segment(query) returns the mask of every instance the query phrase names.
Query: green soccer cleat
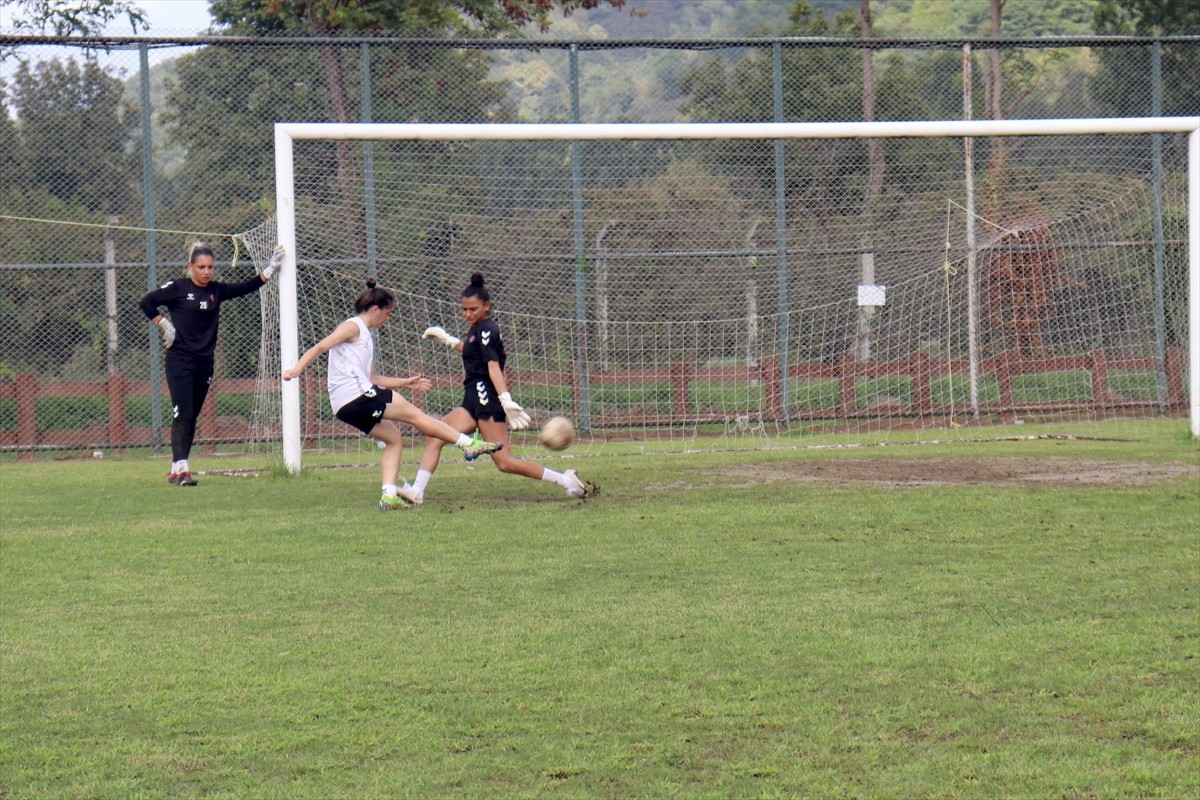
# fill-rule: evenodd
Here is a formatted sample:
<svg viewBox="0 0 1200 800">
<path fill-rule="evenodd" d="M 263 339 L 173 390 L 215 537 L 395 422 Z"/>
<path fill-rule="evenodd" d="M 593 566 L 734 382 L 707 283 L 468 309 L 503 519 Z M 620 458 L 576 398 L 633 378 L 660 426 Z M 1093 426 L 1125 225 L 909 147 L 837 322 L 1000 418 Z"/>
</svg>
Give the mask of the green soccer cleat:
<svg viewBox="0 0 1200 800">
<path fill-rule="evenodd" d="M 397 496 L 382 495 L 379 504 L 380 511 L 395 511 L 404 509 L 408 506 L 403 499 Z"/>
<path fill-rule="evenodd" d="M 471 443 L 463 448 L 464 459 L 469 462 L 477 459 L 481 456 L 497 452 L 503 448 L 504 444 L 484 441 L 476 435 L 472 439 Z"/>
</svg>

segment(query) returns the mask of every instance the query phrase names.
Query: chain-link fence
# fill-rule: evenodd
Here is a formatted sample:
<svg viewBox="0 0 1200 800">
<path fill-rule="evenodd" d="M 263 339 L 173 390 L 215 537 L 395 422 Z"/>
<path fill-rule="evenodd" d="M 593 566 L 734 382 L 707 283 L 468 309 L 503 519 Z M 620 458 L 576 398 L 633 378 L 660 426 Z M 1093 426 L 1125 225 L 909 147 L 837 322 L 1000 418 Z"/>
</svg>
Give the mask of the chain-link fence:
<svg viewBox="0 0 1200 800">
<path fill-rule="evenodd" d="M 231 235 L 260 225 L 272 213 L 275 196 L 273 122 L 737 122 L 1180 116 L 1200 115 L 1200 36 L 1148 39 L 865 41 L 800 39 L 604 42 L 522 42 L 368 39 L 80 39 L 0 37 L 4 55 L 0 141 L 0 447 L 8 451 L 160 445 L 169 422 L 157 345 L 136 304 L 142 293 L 182 271 L 188 244 L 200 238 L 217 249 L 218 279 L 238 280 L 253 269 Z M 769 145 L 726 143 L 718 157 L 735 166 L 746 189 L 711 182 L 712 173 L 689 175 L 669 149 L 643 142 L 635 154 L 584 156 L 586 179 L 607 189 L 584 236 L 575 236 L 570 211 L 545 238 L 559 248 L 547 257 L 592 268 L 588 279 L 610 281 L 586 305 L 592 330 L 628 324 L 656 310 L 644 307 L 646 292 L 621 293 L 615 275 L 633 281 L 653 264 L 679 270 L 678 284 L 699 280 L 694 257 L 703 250 L 709 269 L 743 272 L 769 254 L 759 246 L 771 229 L 775 191 L 787 209 L 792 242 L 809 243 L 845 215 L 813 219 L 806 208 L 836 208 L 838 191 L 883 198 L 885 187 L 920 178 L 922 160 L 859 143 L 813 147 L 779 180 L 780 160 Z M 1144 258 L 1107 267 L 1091 283 L 1121 285 L 1121 270 L 1143 270 L 1135 285 L 1153 293 L 1157 268 L 1159 352 L 1178 346 L 1186 298 L 1168 268 L 1181 248 L 1179 175 L 1186 153 L 1178 137 L 1104 153 L 1105 167 L 1091 165 L 1093 149 L 1048 141 L 1026 147 L 1018 179 L 1036 195 L 1038 171 L 1072 165 L 1080 175 L 1145 175 L 1148 217 L 1130 216 Z M 260 309 L 246 300 L 224 309 L 213 394 L 197 440 L 202 445 L 243 439 L 259 371 Z M 450 214 L 432 213 L 397 227 L 396 251 L 407 247 L 422 293 L 452 301 L 467 274 L 458 259 L 469 245 Z M 488 197 L 513 209 L 529 208 L 553 152 L 536 149 L 489 176 Z M 388 150 L 318 149 L 307 169 L 362 201 L 373 188 L 345 164 L 375 157 L 380 175 L 401 163 Z M 628 226 L 605 229 L 605 215 L 656 213 L 690 193 L 690 207 L 631 237 Z M 995 196 L 1004 146 L 981 140 L 974 160 L 981 197 Z M 847 333 L 826 333 L 803 357 L 828 361 L 832 348 L 854 349 L 855 311 L 849 312 Z M 1021 303 L 1011 286 L 983 286 L 983 304 Z M 730 228 L 731 209 L 748 207 L 750 197 L 766 204 Z M 414 149 L 403 159 L 444 159 L 447 152 Z M 919 195 L 891 192 L 884 204 L 897 209 Z M 906 175 L 874 168 L 883 159 L 908 166 Z M 874 210 L 882 230 L 893 224 L 882 206 Z M 1052 193 L 1069 199 L 1070 188 L 1059 182 Z M 999 52 L 1001 72 L 991 71 L 991 52 Z M 725 310 L 719 296 L 709 299 L 715 315 Z M 739 318 L 728 327 L 741 330 L 756 324 Z M 369 253 L 348 271 L 362 273 Z"/>
</svg>

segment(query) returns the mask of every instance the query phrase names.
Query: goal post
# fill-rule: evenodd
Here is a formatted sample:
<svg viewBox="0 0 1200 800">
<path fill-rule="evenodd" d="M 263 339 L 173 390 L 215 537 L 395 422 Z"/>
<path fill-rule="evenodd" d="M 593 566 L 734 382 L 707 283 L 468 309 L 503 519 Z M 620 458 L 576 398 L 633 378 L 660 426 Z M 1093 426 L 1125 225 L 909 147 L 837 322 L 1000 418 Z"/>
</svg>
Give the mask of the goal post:
<svg viewBox="0 0 1200 800">
<path fill-rule="evenodd" d="M 842 122 L 814 123 L 506 124 L 276 123 L 275 128 L 276 203 L 280 242 L 287 250 L 285 268 L 280 274 L 279 346 L 282 365 L 296 364 L 300 349 L 298 261 L 302 262 L 311 254 L 300 251 L 297 239 L 297 203 L 295 142 L 396 142 L 427 143 L 699 141 L 721 143 L 815 140 L 985 139 L 999 137 L 1090 136 L 1146 134 L 1186 134 L 1187 338 L 1188 404 L 1191 434 L 1200 437 L 1200 117 L 1120 118 L 977 121 Z M 294 381 L 281 383 L 282 444 L 285 466 L 294 473 L 300 469 L 302 440 L 300 383 Z M 786 421 L 791 413 L 792 345 L 785 341 L 781 350 L 764 355 L 760 352 L 746 362 L 782 364 L 783 380 L 765 387 L 765 403 L 779 410 Z M 1015 340 L 1041 335 L 1037 320 L 1015 320 L 1008 331 Z M 787 192 L 801 189 L 815 198 L 823 192 L 821 185 L 776 186 L 776 204 L 788 204 Z M 739 264 L 757 263 L 755 253 L 729 254 L 712 246 L 703 252 L 713 260 L 740 258 Z M 596 226 L 593 257 L 604 259 L 606 226 L 602 220 Z M 950 346 L 932 335 L 924 346 L 932 354 Z M 775 255 L 781 275 L 788 267 L 789 252 L 781 248 Z M 1012 312 L 1012 292 L 995 301 L 1005 314 Z M 753 336 L 761 336 L 756 317 L 745 324 Z M 645 238 L 630 237 L 625 256 Z M 869 230 L 855 233 L 869 250 Z M 787 308 L 783 308 L 781 331 L 787 332 Z M 647 264 L 655 263 L 655 254 L 638 255 Z M 825 165 L 831 173 L 839 166 L 833 157 Z M 601 321 L 601 334 L 607 335 L 608 316 Z M 672 254 L 677 259 L 697 258 L 696 254 Z M 920 339 L 920 331 L 914 330 L 903 335 Z M 1000 392 L 1012 391 L 1001 378 Z M 857 402 L 843 394 L 843 405 Z M 945 265 L 950 272 L 949 240 Z M 570 239 L 572 220 L 564 222 Z M 446 235 L 452 239 L 456 234 L 450 225 Z M 753 237 L 754 227 L 748 226 L 747 240 Z M 951 407 L 956 389 L 949 391 Z M 719 359 L 707 353 L 710 363 Z M 614 207 L 623 199 L 615 196 Z M 346 196 L 358 190 L 344 190 Z"/>
</svg>

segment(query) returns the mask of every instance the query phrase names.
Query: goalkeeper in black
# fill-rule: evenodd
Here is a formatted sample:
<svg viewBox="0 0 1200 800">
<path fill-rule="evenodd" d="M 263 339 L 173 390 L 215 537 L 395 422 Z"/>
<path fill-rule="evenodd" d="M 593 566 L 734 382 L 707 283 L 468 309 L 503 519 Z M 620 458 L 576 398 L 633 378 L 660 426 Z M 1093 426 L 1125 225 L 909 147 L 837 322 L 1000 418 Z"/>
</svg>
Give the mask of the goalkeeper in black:
<svg viewBox="0 0 1200 800">
<path fill-rule="evenodd" d="M 188 460 L 196 429 L 196 423 L 207 395 L 214 371 L 214 353 L 217 340 L 220 307 L 223 302 L 257 292 L 282 265 L 283 247 L 277 247 L 263 271 L 240 283 L 225 283 L 213 280 L 215 256 L 210 248 L 198 243 L 189 250 L 188 277 L 169 281 L 144 296 L 139 305 L 146 317 L 161 330 L 165 349 L 164 370 L 171 398 L 173 419 L 171 430 L 172 463 L 167 479 L 171 485 L 196 486 L 197 482 L 191 475 Z M 170 316 L 161 312 L 164 307 Z"/>
</svg>

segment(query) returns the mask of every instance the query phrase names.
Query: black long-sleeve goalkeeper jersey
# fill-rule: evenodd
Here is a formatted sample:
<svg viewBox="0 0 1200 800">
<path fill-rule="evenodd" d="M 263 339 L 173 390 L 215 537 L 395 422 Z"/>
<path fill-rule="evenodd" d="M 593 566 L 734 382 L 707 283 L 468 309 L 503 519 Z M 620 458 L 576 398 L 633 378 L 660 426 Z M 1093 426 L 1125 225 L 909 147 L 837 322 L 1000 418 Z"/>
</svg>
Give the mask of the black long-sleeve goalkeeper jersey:
<svg viewBox="0 0 1200 800">
<path fill-rule="evenodd" d="M 138 305 L 150 321 L 159 314 L 159 307 L 165 307 L 176 330 L 176 338 L 172 350 L 206 358 L 213 357 L 217 339 L 220 306 L 222 302 L 247 295 L 261 288 L 265 283 L 256 275 L 246 281 L 234 284 L 211 281 L 203 288 L 197 286 L 188 278 L 169 281 L 144 296 Z"/>
</svg>

